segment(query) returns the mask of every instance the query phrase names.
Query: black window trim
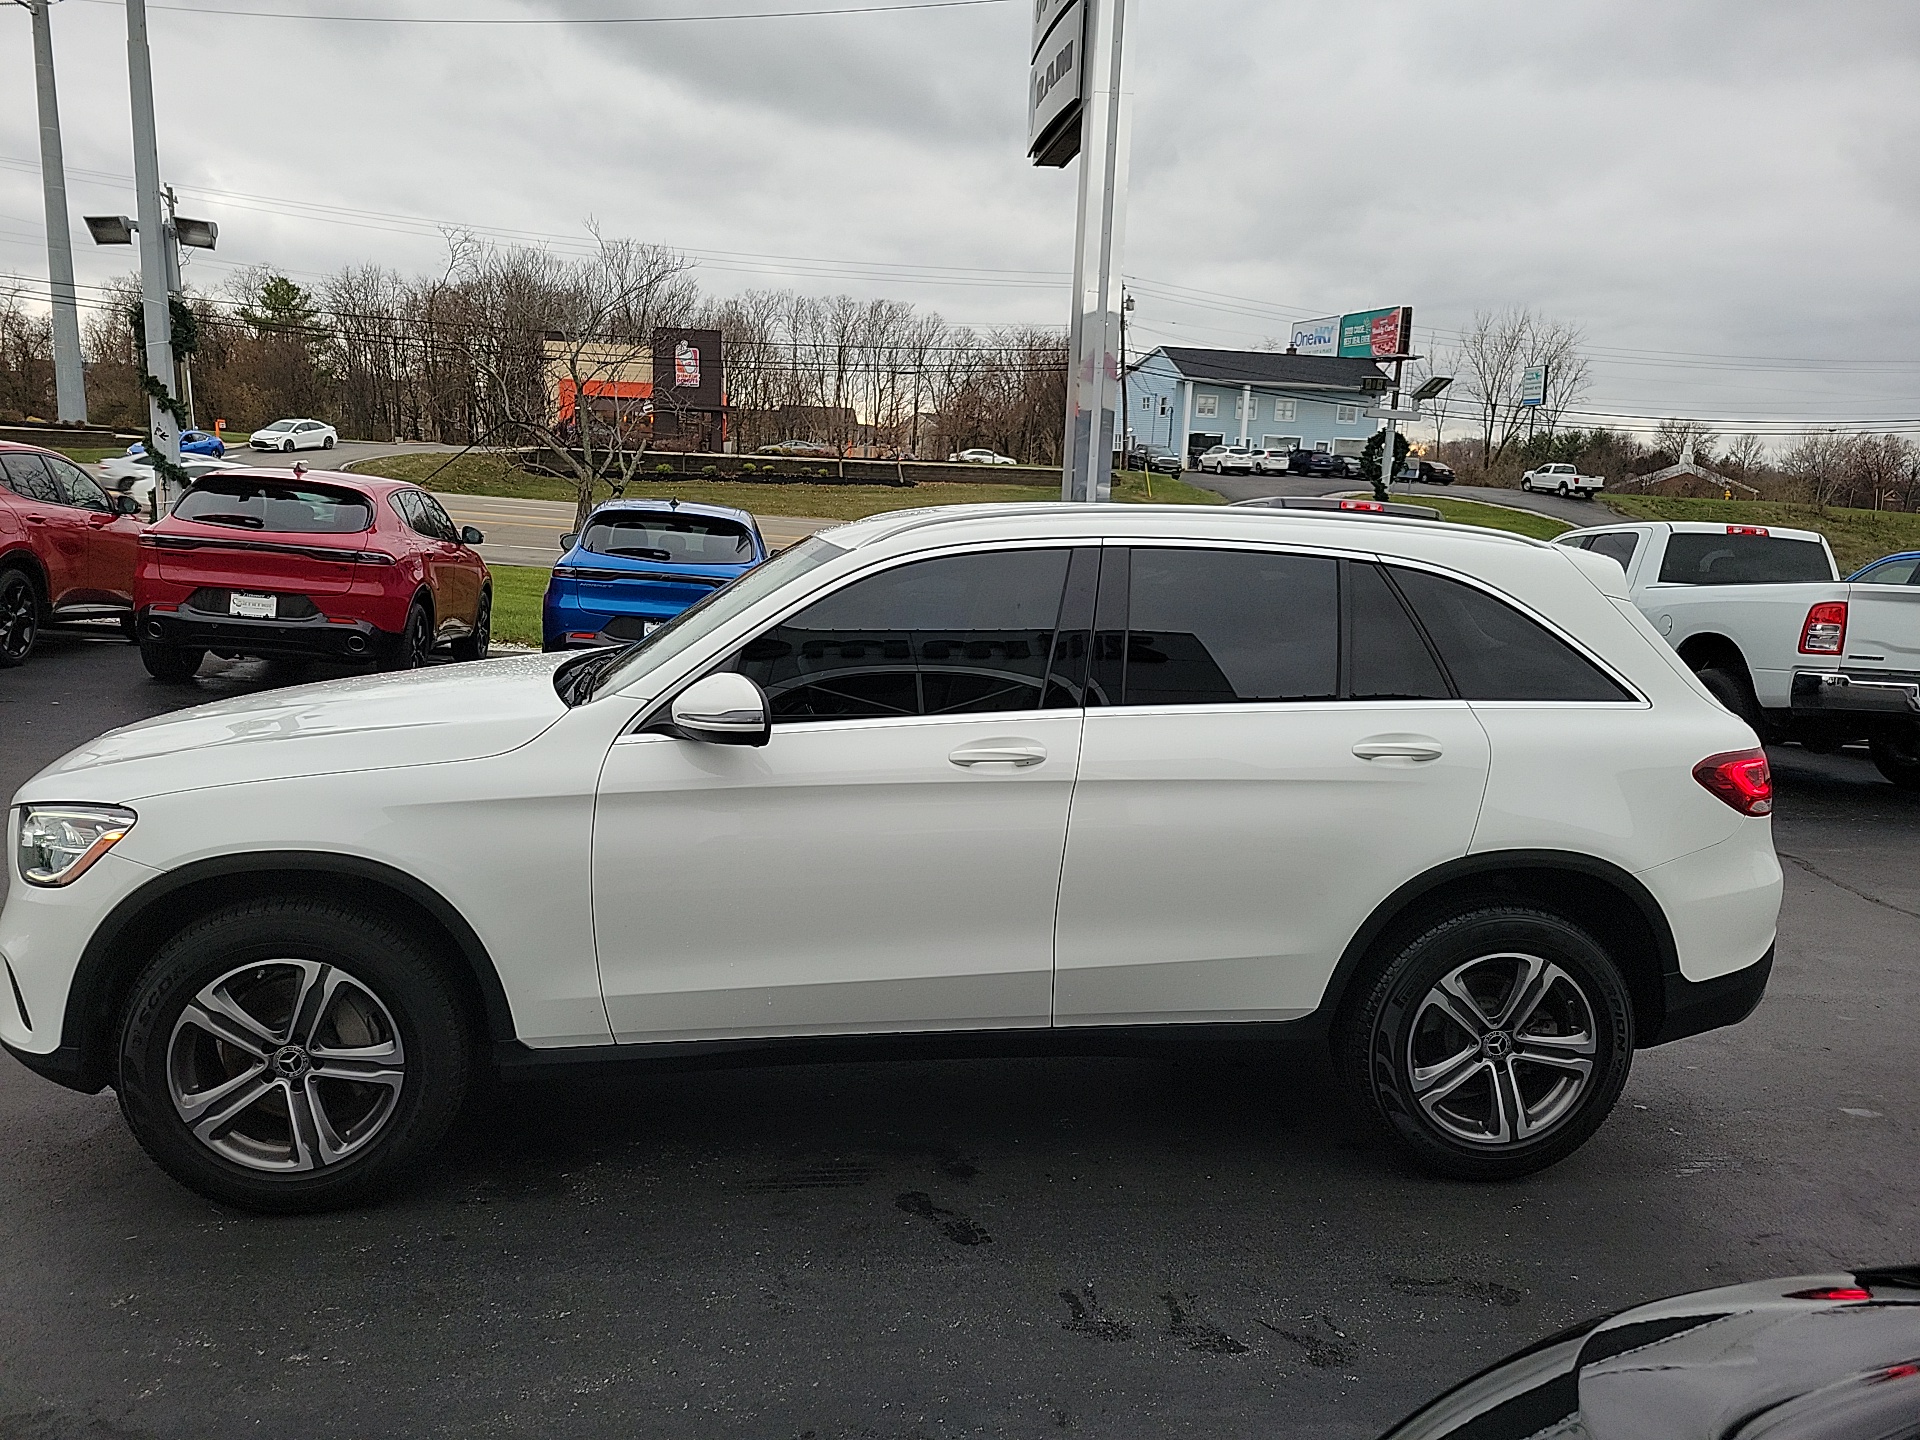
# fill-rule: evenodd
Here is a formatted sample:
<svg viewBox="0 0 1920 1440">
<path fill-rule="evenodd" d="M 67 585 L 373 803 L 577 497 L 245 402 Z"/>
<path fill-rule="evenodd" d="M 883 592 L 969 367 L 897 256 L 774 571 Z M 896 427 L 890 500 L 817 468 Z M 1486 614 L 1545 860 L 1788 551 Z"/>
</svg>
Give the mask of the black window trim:
<svg viewBox="0 0 1920 1440">
<path fill-rule="evenodd" d="M 1476 700 L 1460 702 L 1475 707 L 1549 707 L 1567 709 L 1632 707 L 1651 710 L 1652 706 L 1642 689 L 1622 672 L 1574 636 L 1516 596 L 1496 588 L 1474 577 L 1425 560 L 1382 554 L 1370 556 L 1385 568 L 1389 582 L 1393 583 L 1392 571 L 1395 566 L 1423 571 L 1434 576 L 1470 586 L 1533 621 L 1594 666 L 1631 696 L 1631 700 Z M 1397 584 L 1392 585 L 1431 649 L 1435 647 L 1416 608 L 1409 603 Z M 1458 688 L 1443 662 L 1440 669 L 1456 693 Z"/>
<path fill-rule="evenodd" d="M 812 605 L 825 600 L 853 584 L 916 562 L 959 555 L 1022 549 L 1066 550 L 1069 555 L 1060 611 L 1056 616 L 1054 645 L 1057 649 L 1062 630 L 1060 623 L 1073 599 L 1073 551 L 1101 546 L 1100 538 L 1077 536 L 1026 537 L 976 540 L 893 556 L 860 569 L 803 596 L 784 609 L 756 623 L 738 639 L 723 646 L 721 653 L 709 662 L 695 665 L 685 678 L 669 684 L 659 700 L 647 705 L 622 732 L 622 738 L 641 738 L 670 716 L 672 703 L 679 694 L 708 675 L 732 671 L 742 650 L 751 642 Z M 777 720 L 774 726 L 778 732 L 904 725 L 947 725 L 1004 717 L 1023 717 L 1030 720 L 1081 714 L 1086 707 L 1062 707 L 913 716 L 824 717 Z M 1053 668 L 1049 653 L 1048 676 Z"/>
</svg>

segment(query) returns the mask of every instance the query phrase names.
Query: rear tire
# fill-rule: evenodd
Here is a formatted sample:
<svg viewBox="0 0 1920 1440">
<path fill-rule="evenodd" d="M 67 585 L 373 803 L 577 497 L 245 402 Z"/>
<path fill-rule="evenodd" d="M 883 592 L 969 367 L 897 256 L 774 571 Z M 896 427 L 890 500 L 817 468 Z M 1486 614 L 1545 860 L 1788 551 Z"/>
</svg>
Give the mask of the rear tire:
<svg viewBox="0 0 1920 1440">
<path fill-rule="evenodd" d="M 1745 677 L 1736 672 L 1712 666 L 1697 671 L 1696 676 L 1720 704 L 1732 714 L 1746 722 L 1755 732 L 1757 737 L 1763 735 L 1763 718 L 1757 699 Z"/>
<path fill-rule="evenodd" d="M 405 671 L 423 667 L 427 662 L 432 646 L 432 627 L 426 606 L 417 600 L 410 609 L 402 631 L 390 654 L 381 667 L 389 671 Z"/>
<path fill-rule="evenodd" d="M 195 921 L 162 948 L 134 985 L 121 1024 L 116 1088 L 125 1120 L 149 1155 L 176 1180 L 212 1200 L 261 1213 L 302 1213 L 350 1204 L 377 1192 L 440 1141 L 460 1111 L 473 1065 L 473 1040 L 453 983 L 420 937 L 384 917 L 329 900 L 268 896 Z"/>
<path fill-rule="evenodd" d="M 1610 1113 L 1628 1076 L 1634 1044 L 1632 1002 L 1618 967 L 1590 934 L 1559 915 L 1526 907 L 1492 905 L 1441 921 L 1388 955 L 1337 1033 L 1337 1060 L 1353 1100 L 1378 1118 L 1401 1149 L 1427 1171 L 1462 1180 L 1504 1180 L 1532 1174 L 1562 1160 L 1586 1141 Z"/>
<path fill-rule="evenodd" d="M 40 602 L 37 588 L 31 576 L 19 569 L 0 570 L 0 668 L 12 668 L 25 663 L 30 657 L 36 644 L 40 614 Z"/>
<path fill-rule="evenodd" d="M 1557 488 L 1557 495 L 1561 498 L 1567 498 L 1569 494 L 1569 487 L 1565 482 L 1561 482 Z"/>
<path fill-rule="evenodd" d="M 1920 724 L 1905 727 L 1885 729 L 1874 734 L 1870 740 L 1870 752 L 1875 765 L 1886 780 L 1903 790 L 1920 791 Z"/>
<path fill-rule="evenodd" d="M 164 683 L 177 684 L 189 682 L 194 678 L 205 656 L 205 650 L 141 641 L 140 648 L 142 661 L 150 676 Z"/>
<path fill-rule="evenodd" d="M 490 627 L 491 591 L 483 591 L 477 610 L 474 630 L 470 635 L 452 643 L 450 648 L 454 659 L 462 662 L 485 660 L 488 656 L 490 645 Z"/>
</svg>

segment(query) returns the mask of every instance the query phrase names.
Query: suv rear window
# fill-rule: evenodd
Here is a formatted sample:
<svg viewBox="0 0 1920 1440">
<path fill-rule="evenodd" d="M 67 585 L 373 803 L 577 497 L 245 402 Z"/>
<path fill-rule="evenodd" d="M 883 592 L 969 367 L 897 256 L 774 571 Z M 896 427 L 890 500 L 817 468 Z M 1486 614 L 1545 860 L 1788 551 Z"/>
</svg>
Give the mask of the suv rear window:
<svg viewBox="0 0 1920 1440">
<path fill-rule="evenodd" d="M 245 530 L 281 533 L 353 533 L 371 528 L 373 507 L 368 497 L 353 491 L 325 486 L 210 477 L 194 483 L 171 512 L 178 519 Z"/>
<path fill-rule="evenodd" d="M 674 563 L 705 564 L 745 564 L 754 557 L 750 531 L 740 522 L 724 518 L 685 514 L 665 510 L 658 512 L 624 512 L 593 517 L 582 535 L 582 547 L 594 553 Z"/>
<path fill-rule="evenodd" d="M 1662 583 L 1717 585 L 1791 583 L 1830 581 L 1837 579 L 1824 547 L 1813 541 L 1744 534 L 1700 533 L 1675 533 L 1669 537 L 1659 576 Z"/>
</svg>

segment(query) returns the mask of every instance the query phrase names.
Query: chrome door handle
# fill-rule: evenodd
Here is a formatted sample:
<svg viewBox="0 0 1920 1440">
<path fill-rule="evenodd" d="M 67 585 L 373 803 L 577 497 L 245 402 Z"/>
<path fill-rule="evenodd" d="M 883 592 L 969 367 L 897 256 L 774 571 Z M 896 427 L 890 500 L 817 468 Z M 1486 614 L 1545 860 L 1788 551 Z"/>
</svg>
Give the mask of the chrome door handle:
<svg viewBox="0 0 1920 1440">
<path fill-rule="evenodd" d="M 1040 764 L 1048 757 L 1045 747 L 1035 742 L 1016 740 L 995 740 L 960 747 L 950 754 L 949 759 L 952 764 L 965 768 L 981 765 L 1002 764 L 1022 768 Z"/>
<path fill-rule="evenodd" d="M 1352 748 L 1352 753 L 1362 760 L 1399 759 L 1420 762 L 1436 760 L 1444 754 L 1444 749 L 1438 741 L 1422 736 L 1403 735 L 1373 737 L 1356 743 Z"/>
</svg>

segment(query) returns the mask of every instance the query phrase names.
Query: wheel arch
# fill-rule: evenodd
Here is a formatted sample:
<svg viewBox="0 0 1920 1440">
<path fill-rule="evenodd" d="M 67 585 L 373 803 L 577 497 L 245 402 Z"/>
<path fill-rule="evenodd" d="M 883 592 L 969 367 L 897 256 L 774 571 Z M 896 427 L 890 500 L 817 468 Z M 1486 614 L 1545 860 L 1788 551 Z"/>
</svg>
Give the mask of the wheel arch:
<svg viewBox="0 0 1920 1440">
<path fill-rule="evenodd" d="M 1751 670 L 1737 642 L 1725 635 L 1715 631 L 1701 631 L 1687 636 L 1675 645 L 1675 651 L 1691 670 L 1697 671 L 1714 666 L 1731 667 L 1751 686 Z"/>
<path fill-rule="evenodd" d="M 60 1048 L 76 1053 L 76 1087 L 92 1094 L 109 1082 L 113 1072 L 114 1022 L 139 972 L 166 941 L 211 909 L 228 902 L 269 893 L 301 895 L 334 894 L 407 922 L 436 945 L 452 977 L 463 987 L 471 1017 L 491 1041 L 508 1041 L 516 1036 L 509 1003 L 489 952 L 459 911 L 432 887 L 389 865 L 357 856 L 331 852 L 261 851 L 211 858 L 162 874 L 119 902 L 95 931 L 82 954 L 68 996 Z"/>
<path fill-rule="evenodd" d="M 39 597 L 44 619 L 51 606 L 50 582 L 43 564 L 30 547 L 22 545 L 0 554 L 0 570 L 17 569 L 26 574 L 35 586 Z"/>
<path fill-rule="evenodd" d="M 1659 901 L 1632 874 L 1606 861 L 1572 852 L 1513 850 L 1467 856 L 1446 863 L 1406 882 L 1378 906 L 1350 939 L 1330 979 L 1316 1018 L 1336 1033 L 1349 1008 L 1364 998 L 1364 985 L 1355 984 L 1392 945 L 1413 939 L 1415 933 L 1449 916 L 1485 903 L 1534 905 L 1562 915 L 1590 931 L 1620 964 L 1633 1001 L 1636 1037 L 1643 1046 L 1660 1034 L 1665 1022 L 1667 977 L 1680 974 L 1677 946 Z"/>
</svg>

